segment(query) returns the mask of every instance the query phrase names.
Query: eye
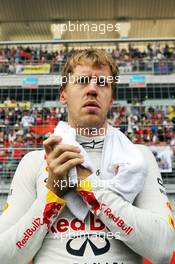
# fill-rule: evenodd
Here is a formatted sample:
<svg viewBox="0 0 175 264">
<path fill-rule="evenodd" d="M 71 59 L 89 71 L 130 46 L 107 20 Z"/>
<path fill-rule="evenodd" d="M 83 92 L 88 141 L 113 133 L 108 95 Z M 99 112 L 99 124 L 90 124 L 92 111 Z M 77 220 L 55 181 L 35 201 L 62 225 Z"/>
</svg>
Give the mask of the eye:
<svg viewBox="0 0 175 264">
<path fill-rule="evenodd" d="M 87 76 L 81 76 L 77 79 L 76 83 L 81 84 L 88 84 L 90 82 L 90 78 Z"/>
<path fill-rule="evenodd" d="M 102 86 L 100 87 L 108 86 L 108 84 L 105 78 L 103 77 L 99 77 L 97 80 L 97 85 Z"/>
</svg>

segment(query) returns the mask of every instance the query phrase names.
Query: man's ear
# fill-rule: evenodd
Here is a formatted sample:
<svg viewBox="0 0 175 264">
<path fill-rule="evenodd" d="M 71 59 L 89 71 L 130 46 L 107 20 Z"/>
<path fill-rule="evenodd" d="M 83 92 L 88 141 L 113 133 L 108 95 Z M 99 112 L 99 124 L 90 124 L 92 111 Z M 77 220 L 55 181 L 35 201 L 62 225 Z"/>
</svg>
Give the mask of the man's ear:
<svg viewBox="0 0 175 264">
<path fill-rule="evenodd" d="M 65 105 L 67 102 L 67 95 L 65 89 L 61 89 L 60 94 L 60 102 Z"/>
</svg>

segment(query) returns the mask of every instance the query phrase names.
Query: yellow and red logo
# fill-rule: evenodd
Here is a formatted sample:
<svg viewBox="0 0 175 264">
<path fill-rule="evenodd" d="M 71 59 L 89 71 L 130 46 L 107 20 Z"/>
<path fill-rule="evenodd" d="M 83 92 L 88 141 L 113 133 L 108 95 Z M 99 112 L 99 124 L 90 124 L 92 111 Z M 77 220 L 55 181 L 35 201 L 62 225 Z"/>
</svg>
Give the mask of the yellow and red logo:
<svg viewBox="0 0 175 264">
<path fill-rule="evenodd" d="M 167 206 L 170 210 L 171 212 L 172 210 L 172 208 L 170 203 L 168 201 L 166 204 Z"/>
<path fill-rule="evenodd" d="M 46 197 L 46 203 L 43 214 L 43 223 L 47 225 L 49 230 L 52 222 L 52 218 L 56 217 L 65 206 L 65 200 L 62 199 L 55 194 L 51 191 L 49 190 Z"/>
<path fill-rule="evenodd" d="M 78 192 L 83 191 L 92 191 L 92 186 L 90 180 L 87 178 L 85 178 L 85 179 L 79 182 L 77 186 L 77 190 Z"/>
<path fill-rule="evenodd" d="M 44 169 L 45 172 L 48 173 L 48 167 L 47 165 Z"/>
<path fill-rule="evenodd" d="M 168 217 L 168 222 L 171 227 L 173 227 L 174 231 L 175 229 L 175 224 L 172 216 L 170 214 Z"/>
<path fill-rule="evenodd" d="M 8 202 L 5 202 L 3 210 L 4 212 L 9 206 Z"/>
</svg>

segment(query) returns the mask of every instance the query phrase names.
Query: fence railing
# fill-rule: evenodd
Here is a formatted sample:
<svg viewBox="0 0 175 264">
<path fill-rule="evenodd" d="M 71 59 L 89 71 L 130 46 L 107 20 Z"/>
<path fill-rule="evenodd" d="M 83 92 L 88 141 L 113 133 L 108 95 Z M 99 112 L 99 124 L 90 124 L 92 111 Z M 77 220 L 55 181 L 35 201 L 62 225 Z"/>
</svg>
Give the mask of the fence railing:
<svg viewBox="0 0 175 264">
<path fill-rule="evenodd" d="M 120 75 L 127 74 L 139 73 L 150 74 L 170 74 L 175 72 L 175 57 L 171 59 L 166 59 L 152 58 L 148 59 L 146 58 L 140 59 L 136 58 L 130 59 L 126 59 L 114 58 L 115 62 L 116 60 L 116 65 L 118 65 L 120 73 Z M 46 60 L 43 63 L 39 60 L 23 60 L 19 63 L 13 62 L 9 62 L 5 60 L 4 61 L 0 61 L 0 75 L 2 75 L 26 74 L 25 70 L 26 66 L 30 66 L 31 74 L 60 74 L 64 64 L 66 60 L 58 61 L 52 60 L 54 61 Z M 40 66 L 41 68 L 40 70 L 36 70 L 36 66 Z M 47 64 L 49 66 L 46 71 L 45 67 L 43 66 Z"/>
<path fill-rule="evenodd" d="M 0 148 L 0 183 L 4 183 L 7 184 L 11 183 L 12 180 L 17 167 L 20 161 L 24 155 L 31 151 L 38 150 L 43 150 L 43 148 L 41 146 L 37 148 L 30 147 L 14 148 L 13 147 L 7 148 Z M 172 171 L 170 172 L 163 172 L 161 173 L 165 184 L 175 184 L 175 167 L 174 160 L 172 160 Z M 174 159 L 174 157 L 171 158 Z"/>
</svg>

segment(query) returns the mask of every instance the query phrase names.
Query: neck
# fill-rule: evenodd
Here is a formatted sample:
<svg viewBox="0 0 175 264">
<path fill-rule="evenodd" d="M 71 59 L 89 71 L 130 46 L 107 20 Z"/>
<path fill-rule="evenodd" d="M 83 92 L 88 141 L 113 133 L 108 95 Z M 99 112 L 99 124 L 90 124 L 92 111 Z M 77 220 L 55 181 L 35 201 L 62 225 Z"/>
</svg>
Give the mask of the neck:
<svg viewBox="0 0 175 264">
<path fill-rule="evenodd" d="M 77 128 L 76 129 L 76 134 L 83 136 L 91 137 L 98 136 L 105 136 L 106 134 L 106 130 L 108 129 L 104 127 L 98 128 L 87 128 L 79 127 Z"/>
<path fill-rule="evenodd" d="M 101 136 L 105 136 L 107 132 L 107 121 L 105 125 L 101 127 L 97 127 L 93 126 L 95 127 L 85 126 L 87 127 L 80 126 L 73 124 L 72 124 L 68 122 L 68 123 L 71 127 L 75 128 L 76 132 L 77 135 L 89 137 Z"/>
</svg>

